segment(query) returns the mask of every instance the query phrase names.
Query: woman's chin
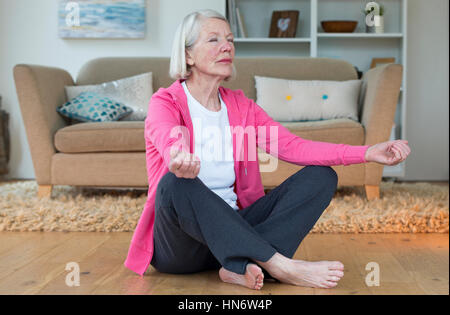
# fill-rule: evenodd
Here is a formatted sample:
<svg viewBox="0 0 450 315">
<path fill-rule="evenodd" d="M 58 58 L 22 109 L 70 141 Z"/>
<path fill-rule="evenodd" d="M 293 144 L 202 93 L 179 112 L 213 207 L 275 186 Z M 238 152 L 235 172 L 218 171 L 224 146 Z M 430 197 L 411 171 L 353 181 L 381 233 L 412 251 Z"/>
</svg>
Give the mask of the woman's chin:
<svg viewBox="0 0 450 315">
<path fill-rule="evenodd" d="M 232 72 L 231 71 L 229 72 L 224 72 L 216 73 L 213 75 L 219 76 L 223 78 L 225 78 L 231 76 Z"/>
</svg>

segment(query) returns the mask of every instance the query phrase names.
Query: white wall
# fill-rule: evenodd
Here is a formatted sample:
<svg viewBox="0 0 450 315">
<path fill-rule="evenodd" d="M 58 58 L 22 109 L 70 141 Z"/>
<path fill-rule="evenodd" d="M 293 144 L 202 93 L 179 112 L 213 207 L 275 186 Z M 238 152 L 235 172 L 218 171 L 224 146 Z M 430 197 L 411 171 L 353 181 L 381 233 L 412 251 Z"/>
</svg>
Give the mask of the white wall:
<svg viewBox="0 0 450 315">
<path fill-rule="evenodd" d="M 64 68 L 75 78 L 79 69 L 87 61 L 97 57 L 110 56 L 169 56 L 175 29 L 183 17 L 190 12 L 202 8 L 212 8 L 224 14 L 225 8 L 225 0 L 147 0 L 147 33 L 145 39 L 114 40 L 98 39 L 59 39 L 57 32 L 57 0 L 0 0 L 0 93 L 3 98 L 3 107 L 10 113 L 11 151 L 10 173 L 5 178 L 16 178 L 33 179 L 35 175 L 13 81 L 12 70 L 15 64 L 24 63 L 45 65 Z M 449 77 L 448 50 L 449 10 L 447 0 L 409 0 L 408 21 L 408 74 L 407 137 L 413 150 L 406 163 L 406 180 L 449 180 L 449 100 L 448 87 Z"/>
<path fill-rule="evenodd" d="M 407 126 L 406 131 L 408 140 L 412 149 L 412 153 L 405 162 L 405 180 L 449 180 L 449 41 L 449 0 L 409 0 L 408 13 L 408 69 L 407 76 L 408 84 L 407 107 L 406 113 L 407 119 Z"/>
<path fill-rule="evenodd" d="M 142 39 L 59 39 L 57 31 L 57 22 L 58 0 L 0 0 L 0 93 L 3 99 L 3 106 L 10 114 L 11 151 L 10 172 L 5 178 L 13 178 L 30 179 L 35 178 L 34 169 L 15 89 L 12 72 L 14 65 L 21 63 L 45 65 L 66 69 L 75 78 L 79 70 L 84 63 L 94 58 L 108 56 L 170 56 L 173 37 L 177 26 L 187 14 L 193 11 L 206 8 L 213 9 L 223 14 L 225 13 L 225 1 L 219 0 L 214 1 L 208 0 L 147 0 L 146 37 Z"/>
</svg>

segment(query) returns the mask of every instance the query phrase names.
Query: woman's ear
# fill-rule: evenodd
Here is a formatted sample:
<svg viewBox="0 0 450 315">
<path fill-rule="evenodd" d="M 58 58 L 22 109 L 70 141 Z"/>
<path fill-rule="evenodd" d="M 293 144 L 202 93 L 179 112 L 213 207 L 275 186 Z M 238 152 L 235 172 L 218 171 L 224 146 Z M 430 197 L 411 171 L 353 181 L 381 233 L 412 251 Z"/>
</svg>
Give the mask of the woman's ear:
<svg viewBox="0 0 450 315">
<path fill-rule="evenodd" d="M 189 66 L 193 66 L 194 65 L 194 61 L 189 52 L 190 51 L 186 51 L 186 62 Z"/>
</svg>

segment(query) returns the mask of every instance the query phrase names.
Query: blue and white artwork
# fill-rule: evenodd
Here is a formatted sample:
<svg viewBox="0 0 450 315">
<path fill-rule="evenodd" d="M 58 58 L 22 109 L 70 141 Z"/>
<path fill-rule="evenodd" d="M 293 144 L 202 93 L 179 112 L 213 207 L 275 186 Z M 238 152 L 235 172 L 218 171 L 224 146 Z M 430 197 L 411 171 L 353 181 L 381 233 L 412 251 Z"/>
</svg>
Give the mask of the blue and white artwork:
<svg viewBox="0 0 450 315">
<path fill-rule="evenodd" d="M 76 1 L 60 0 L 58 9 L 59 37 L 64 38 L 143 38 L 145 35 L 145 25 L 146 9 L 145 0 L 80 0 Z"/>
</svg>

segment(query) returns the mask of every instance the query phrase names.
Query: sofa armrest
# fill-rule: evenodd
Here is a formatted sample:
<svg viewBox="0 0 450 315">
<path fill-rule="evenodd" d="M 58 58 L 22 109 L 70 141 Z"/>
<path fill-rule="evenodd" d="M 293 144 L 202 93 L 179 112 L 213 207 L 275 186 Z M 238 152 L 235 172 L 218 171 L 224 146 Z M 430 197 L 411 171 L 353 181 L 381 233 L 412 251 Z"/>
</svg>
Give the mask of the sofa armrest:
<svg viewBox="0 0 450 315">
<path fill-rule="evenodd" d="M 389 140 L 395 117 L 396 108 L 400 91 L 402 76 L 403 66 L 399 64 L 390 64 L 381 66 L 369 70 L 363 77 L 362 91 L 363 101 L 361 116 L 361 123 L 364 127 L 365 131 L 365 145 L 371 145 Z M 381 183 L 384 165 L 370 161 L 365 168 L 365 185 L 377 186 Z"/>
<path fill-rule="evenodd" d="M 53 139 L 57 130 L 67 125 L 69 121 L 64 119 L 56 110 L 57 107 L 63 104 L 66 100 L 64 85 L 74 85 L 73 79 L 67 71 L 57 68 L 35 65 L 19 64 L 14 66 L 13 71 L 16 90 L 23 120 L 32 157 L 37 184 L 51 184 L 51 163 L 52 157 L 56 152 Z"/>
<path fill-rule="evenodd" d="M 389 64 L 371 69 L 365 73 L 362 79 L 363 99 L 361 118 L 361 123 L 365 129 L 365 145 L 372 145 L 381 142 L 388 141 L 390 136 L 395 117 L 396 108 L 401 86 L 403 65 L 397 64 Z"/>
</svg>

